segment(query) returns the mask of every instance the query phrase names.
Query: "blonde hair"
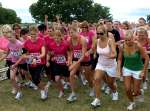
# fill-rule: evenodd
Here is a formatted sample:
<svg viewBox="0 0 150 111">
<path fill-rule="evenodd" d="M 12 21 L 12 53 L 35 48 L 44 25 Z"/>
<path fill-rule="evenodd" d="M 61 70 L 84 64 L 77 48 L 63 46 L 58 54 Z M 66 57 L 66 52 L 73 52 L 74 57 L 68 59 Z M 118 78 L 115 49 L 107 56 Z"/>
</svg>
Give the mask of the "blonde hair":
<svg viewBox="0 0 150 111">
<path fill-rule="evenodd" d="M 133 54 L 133 51 L 126 43 L 125 41 L 123 51 L 124 51 L 126 55 L 130 55 Z M 133 38 L 133 31 L 129 30 L 127 31 L 126 31 L 125 35 L 125 39 L 131 38 L 132 40 Z"/>
<path fill-rule="evenodd" d="M 138 28 L 137 31 L 137 33 L 144 33 L 148 38 L 148 33 L 146 29 L 144 28 Z"/>
<path fill-rule="evenodd" d="M 2 28 L 2 34 L 3 32 L 7 32 L 11 31 L 12 33 L 12 29 L 10 25 L 3 25 Z"/>
<path fill-rule="evenodd" d="M 29 32 L 38 32 L 38 30 L 36 26 L 30 26 L 29 28 Z"/>
</svg>

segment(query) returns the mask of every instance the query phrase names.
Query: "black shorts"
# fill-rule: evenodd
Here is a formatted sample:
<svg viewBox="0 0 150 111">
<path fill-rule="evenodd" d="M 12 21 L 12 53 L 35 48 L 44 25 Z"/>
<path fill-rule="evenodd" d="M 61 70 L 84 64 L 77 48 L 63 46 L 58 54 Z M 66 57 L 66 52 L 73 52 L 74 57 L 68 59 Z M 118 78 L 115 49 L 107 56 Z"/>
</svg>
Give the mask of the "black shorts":
<svg viewBox="0 0 150 111">
<path fill-rule="evenodd" d="M 8 67 L 9 67 L 6 73 L 9 80 L 10 78 L 10 68 L 14 63 L 13 64 L 10 60 L 6 60 L 6 62 L 5 66 Z"/>
<path fill-rule="evenodd" d="M 97 64 L 99 55 L 96 53 L 96 57 L 93 56 L 95 55 L 91 54 L 91 62 L 92 70 L 95 70 L 96 64 Z"/>
<path fill-rule="evenodd" d="M 54 62 L 50 61 L 49 60 L 50 66 L 48 68 L 45 64 L 45 70 L 47 75 L 48 75 L 52 74 L 53 70 L 52 72 Z"/>
<path fill-rule="evenodd" d="M 57 76 L 57 75 L 60 76 L 69 77 L 69 73 L 70 73 L 67 65 L 61 65 L 54 63 L 53 64 L 52 71 L 52 75 Z"/>
<path fill-rule="evenodd" d="M 19 64 L 18 66 L 19 68 L 24 70 L 27 71 L 28 71 L 28 68 L 27 63 L 23 63 L 25 64 Z"/>
<path fill-rule="evenodd" d="M 37 85 L 39 84 L 41 80 L 41 76 L 43 72 L 44 68 L 44 65 L 39 65 L 35 67 L 31 67 L 30 65 L 29 69 L 30 75 L 31 73 L 33 83 Z"/>
</svg>

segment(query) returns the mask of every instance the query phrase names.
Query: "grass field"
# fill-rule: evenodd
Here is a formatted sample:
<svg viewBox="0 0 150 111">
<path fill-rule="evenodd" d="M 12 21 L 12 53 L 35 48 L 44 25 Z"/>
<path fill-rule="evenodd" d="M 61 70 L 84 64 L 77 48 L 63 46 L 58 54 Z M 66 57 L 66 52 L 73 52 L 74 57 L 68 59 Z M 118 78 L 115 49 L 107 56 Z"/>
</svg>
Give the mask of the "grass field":
<svg viewBox="0 0 150 111">
<path fill-rule="evenodd" d="M 101 98 L 102 106 L 98 108 L 94 109 L 90 106 L 90 104 L 93 99 L 94 98 L 89 97 L 88 94 L 89 90 L 88 86 L 80 86 L 78 83 L 78 90 L 77 88 L 78 95 L 78 99 L 76 102 L 72 103 L 68 103 L 66 100 L 66 99 L 69 94 L 69 90 L 65 90 L 65 97 L 60 99 L 56 96 L 58 96 L 58 92 L 54 85 L 53 86 L 49 88 L 49 96 L 48 100 L 44 101 L 40 100 L 40 95 L 39 91 L 34 91 L 33 89 L 25 88 L 23 90 L 23 96 L 21 100 L 19 101 L 15 100 L 13 94 L 11 94 L 11 87 L 9 79 L 4 81 L 0 81 L 0 111 L 126 111 L 126 108 L 128 104 L 128 101 L 125 95 L 125 92 L 123 88 L 123 83 L 122 83 L 118 81 L 119 101 L 113 102 L 110 95 L 106 95 L 103 93 Z M 143 103 L 138 103 L 135 111 L 150 111 L 150 88 L 146 91 L 145 92 L 145 102 Z"/>
</svg>

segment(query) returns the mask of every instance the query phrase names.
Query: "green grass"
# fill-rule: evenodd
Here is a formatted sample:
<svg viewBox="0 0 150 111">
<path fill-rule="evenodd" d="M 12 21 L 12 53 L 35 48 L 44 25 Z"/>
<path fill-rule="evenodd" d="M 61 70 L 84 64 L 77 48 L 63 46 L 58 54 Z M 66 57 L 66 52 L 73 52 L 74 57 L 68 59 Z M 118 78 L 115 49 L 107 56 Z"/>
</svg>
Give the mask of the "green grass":
<svg viewBox="0 0 150 111">
<path fill-rule="evenodd" d="M 5 64 L 5 61 L 0 61 L 0 68 L 3 68 Z"/>
<path fill-rule="evenodd" d="M 114 103 L 111 99 L 111 96 L 109 95 L 102 94 L 101 103 L 102 101 L 102 106 L 96 109 L 93 109 L 90 105 L 90 104 L 93 99 L 94 98 L 89 97 L 88 94 L 89 88 L 84 86 L 84 87 L 78 85 L 77 93 L 78 91 L 78 99 L 76 102 L 72 103 L 68 103 L 66 100 L 67 97 L 61 98 L 62 99 L 57 98 L 58 94 L 58 93 L 57 89 L 53 86 L 49 88 L 49 96 L 48 100 L 44 101 L 40 100 L 40 95 L 39 91 L 35 91 L 31 89 L 27 88 L 24 88 L 23 91 L 23 98 L 19 101 L 15 100 L 13 95 L 9 92 L 11 92 L 11 87 L 10 82 L 9 80 L 5 80 L 0 82 L 0 111 L 126 111 L 126 106 L 127 108 L 128 102 L 126 95 L 125 97 L 125 92 L 123 88 L 123 84 L 119 82 L 118 87 L 120 100 L 115 102 Z M 136 108 L 136 111 L 150 111 L 150 104 L 149 106 L 150 100 L 150 89 L 148 89 L 145 93 L 145 102 L 143 103 L 139 103 Z M 65 95 L 69 95 L 69 90 L 65 91 Z"/>
</svg>

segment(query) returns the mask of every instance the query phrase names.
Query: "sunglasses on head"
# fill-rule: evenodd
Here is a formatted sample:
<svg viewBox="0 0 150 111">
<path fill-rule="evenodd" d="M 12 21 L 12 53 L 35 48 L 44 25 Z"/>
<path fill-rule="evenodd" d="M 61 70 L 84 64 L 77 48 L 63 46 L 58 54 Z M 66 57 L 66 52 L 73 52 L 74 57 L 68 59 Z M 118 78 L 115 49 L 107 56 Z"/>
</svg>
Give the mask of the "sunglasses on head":
<svg viewBox="0 0 150 111">
<path fill-rule="evenodd" d="M 97 33 L 97 35 L 104 35 L 104 33 L 100 32 L 101 33 Z"/>
</svg>

